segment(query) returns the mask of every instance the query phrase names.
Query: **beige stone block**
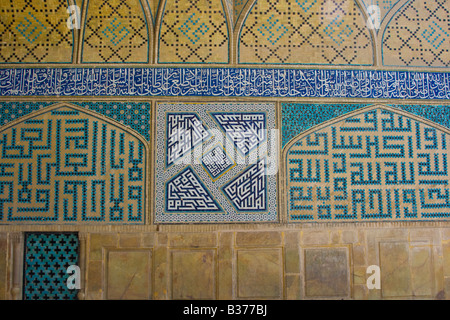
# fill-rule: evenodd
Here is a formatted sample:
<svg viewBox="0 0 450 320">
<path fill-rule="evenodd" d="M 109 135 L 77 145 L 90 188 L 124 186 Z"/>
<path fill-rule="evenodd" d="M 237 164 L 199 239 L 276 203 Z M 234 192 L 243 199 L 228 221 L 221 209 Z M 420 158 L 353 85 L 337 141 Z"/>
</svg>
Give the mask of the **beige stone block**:
<svg viewBox="0 0 450 320">
<path fill-rule="evenodd" d="M 218 299 L 225 300 L 231 300 L 233 297 L 233 264 L 232 266 L 233 252 L 232 245 L 233 233 L 229 232 L 224 233 L 220 233 L 219 236 L 218 263 L 218 275 L 217 273 L 218 281 Z"/>
<path fill-rule="evenodd" d="M 353 281 L 354 285 L 366 285 L 366 284 L 367 278 L 371 275 L 366 273 L 367 269 L 366 267 L 362 266 L 354 266 L 353 269 Z"/>
<path fill-rule="evenodd" d="M 103 291 L 102 280 L 103 282 L 103 262 L 101 261 L 91 261 L 88 266 L 87 285 L 88 296 L 98 297 L 98 296 L 102 297 Z"/>
<path fill-rule="evenodd" d="M 346 297 L 350 295 L 350 275 L 348 259 L 348 250 L 345 248 L 312 248 L 304 250 L 305 272 L 305 295 L 308 297 Z"/>
<path fill-rule="evenodd" d="M 136 248 L 140 247 L 141 241 L 141 236 L 138 232 L 137 234 L 120 234 L 119 237 L 119 246 L 123 248 L 131 247 Z"/>
<path fill-rule="evenodd" d="M 157 242 L 158 246 L 167 246 L 168 242 L 168 234 L 166 233 L 157 233 Z"/>
<path fill-rule="evenodd" d="M 169 246 L 172 247 L 213 247 L 217 246 L 217 233 L 176 233 L 174 234 L 169 234 Z"/>
<path fill-rule="evenodd" d="M 185 250 L 181 251 L 172 251 L 172 299 L 183 300 L 206 299 L 216 299 L 216 294 L 215 263 L 216 257 L 215 250 Z"/>
<path fill-rule="evenodd" d="M 300 253 L 299 242 L 300 236 L 299 232 L 295 231 L 295 232 L 284 232 L 285 252 L 285 273 L 300 273 Z"/>
<path fill-rule="evenodd" d="M 164 246 L 158 246 L 153 250 L 154 270 L 154 291 L 153 296 L 155 300 L 164 300 L 168 299 L 168 289 L 169 284 L 168 279 L 168 249 Z"/>
<path fill-rule="evenodd" d="M 302 231 L 302 236 L 301 243 L 304 245 L 325 245 L 330 243 L 330 235 L 328 231 L 324 230 L 310 230 L 306 231 Z"/>
<path fill-rule="evenodd" d="M 410 229 L 410 241 L 415 242 L 423 241 L 430 242 L 430 239 L 431 240 L 433 244 L 438 245 L 440 242 L 441 236 L 439 230 L 434 228 L 429 228 L 425 229 Z"/>
<path fill-rule="evenodd" d="M 301 298 L 301 280 L 300 275 L 296 275 L 290 274 L 292 275 L 286 275 L 285 279 L 286 295 L 286 299 L 291 300 L 300 300 Z"/>
<path fill-rule="evenodd" d="M 368 290 L 366 285 L 354 285 L 353 290 L 353 299 L 356 300 L 367 300 L 368 298 Z"/>
<path fill-rule="evenodd" d="M 415 247 L 411 248 L 410 253 L 411 264 L 412 286 L 414 296 L 425 296 L 430 297 L 433 295 L 434 279 L 434 273 L 432 259 L 431 246 L 426 246 L 424 247 Z"/>
<path fill-rule="evenodd" d="M 113 250 L 108 251 L 107 270 L 107 286 L 106 293 L 107 299 L 120 300 L 124 300 L 151 299 L 151 251 L 147 250 L 132 251 L 124 250 Z"/>
<path fill-rule="evenodd" d="M 341 231 L 335 230 L 334 230 L 330 232 L 331 245 L 332 244 L 339 244 L 341 241 Z"/>
<path fill-rule="evenodd" d="M 383 242 L 379 244 L 380 250 L 381 287 L 383 297 L 403 297 L 412 295 L 411 276 L 409 258 L 409 244 L 406 242 Z"/>
<path fill-rule="evenodd" d="M 370 229 L 366 230 L 368 238 L 372 238 L 383 239 L 383 238 L 398 239 L 398 241 L 402 241 L 403 240 L 407 241 L 408 239 L 409 233 L 409 229 L 405 228 L 379 228 L 375 229 Z"/>
<path fill-rule="evenodd" d="M 445 291 L 443 295 L 442 293 L 441 296 L 447 300 L 450 300 L 450 277 L 445 277 L 444 280 Z"/>
<path fill-rule="evenodd" d="M 0 300 L 5 300 L 6 298 L 6 285 L 7 265 L 7 241 L 6 234 L 0 234 Z"/>
<path fill-rule="evenodd" d="M 285 272 L 288 273 L 300 273 L 300 255 L 299 248 L 297 247 L 286 247 L 285 250 Z"/>
<path fill-rule="evenodd" d="M 358 244 L 365 244 L 366 242 L 366 234 L 365 230 L 361 229 L 357 231 L 357 240 Z"/>
<path fill-rule="evenodd" d="M 382 298 L 381 294 L 381 290 L 371 289 L 373 290 L 368 290 L 367 300 L 381 300 Z"/>
<path fill-rule="evenodd" d="M 274 246 L 281 245 L 282 241 L 281 232 L 277 232 L 236 232 L 236 246 L 240 247 L 251 246 Z"/>
<path fill-rule="evenodd" d="M 155 234 L 153 233 L 145 233 L 143 234 L 142 235 L 142 246 L 145 248 L 150 248 L 154 246 L 155 242 Z"/>
<path fill-rule="evenodd" d="M 219 246 L 224 247 L 231 247 L 233 244 L 233 237 L 234 233 L 232 232 L 222 232 L 220 233 L 219 234 Z"/>
<path fill-rule="evenodd" d="M 365 248 L 363 245 L 355 245 L 352 247 L 353 263 L 354 265 L 363 266 L 365 266 L 366 265 Z"/>
<path fill-rule="evenodd" d="M 450 241 L 448 242 L 443 243 L 442 247 L 443 249 L 443 254 L 444 272 L 444 276 L 450 276 Z"/>
<path fill-rule="evenodd" d="M 357 232 L 353 230 L 345 230 L 343 231 L 342 232 L 342 243 L 347 244 L 352 244 L 357 243 L 357 241 L 358 235 L 357 237 Z"/>
<path fill-rule="evenodd" d="M 259 299 L 268 298 L 274 299 L 283 297 L 283 281 L 282 277 L 283 273 L 282 252 L 281 249 L 240 249 L 237 253 L 237 296 L 240 298 Z"/>
<path fill-rule="evenodd" d="M 287 247 L 299 247 L 300 243 L 300 232 L 298 231 L 286 231 L 288 232 L 284 232 L 284 246 Z"/>
<path fill-rule="evenodd" d="M 90 260 L 101 260 L 102 258 L 102 249 L 105 247 L 117 247 L 118 243 L 118 235 L 116 234 L 96 234 L 96 233 L 90 235 L 90 252 L 89 256 Z"/>
</svg>

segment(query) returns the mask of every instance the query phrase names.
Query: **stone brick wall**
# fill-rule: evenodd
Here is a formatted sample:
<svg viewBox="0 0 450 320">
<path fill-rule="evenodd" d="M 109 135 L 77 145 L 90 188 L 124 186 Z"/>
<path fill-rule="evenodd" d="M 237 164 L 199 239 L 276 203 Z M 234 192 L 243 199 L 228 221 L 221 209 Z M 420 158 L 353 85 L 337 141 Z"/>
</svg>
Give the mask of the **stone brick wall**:
<svg viewBox="0 0 450 320">
<path fill-rule="evenodd" d="M 199 226 L 202 230 L 178 231 L 168 227 L 163 230 L 148 232 L 144 231 L 124 232 L 117 231 L 83 232 L 86 243 L 84 276 L 85 282 L 82 291 L 84 299 L 178 299 L 185 300 L 208 299 L 414 299 L 448 299 L 450 295 L 450 229 L 443 227 L 394 226 L 389 228 L 377 226 L 353 227 L 340 226 L 321 228 L 295 228 L 287 227 L 259 228 L 255 230 L 242 230 L 230 228 L 211 230 Z M 2 299 L 11 299 L 11 278 L 6 271 L 11 264 L 10 253 L 6 248 L 12 242 L 7 233 L 1 233 L 0 270 L 3 276 L 0 286 Z M 368 289 L 366 282 L 371 273 L 366 273 L 369 265 L 378 265 L 381 270 L 381 289 Z"/>
</svg>

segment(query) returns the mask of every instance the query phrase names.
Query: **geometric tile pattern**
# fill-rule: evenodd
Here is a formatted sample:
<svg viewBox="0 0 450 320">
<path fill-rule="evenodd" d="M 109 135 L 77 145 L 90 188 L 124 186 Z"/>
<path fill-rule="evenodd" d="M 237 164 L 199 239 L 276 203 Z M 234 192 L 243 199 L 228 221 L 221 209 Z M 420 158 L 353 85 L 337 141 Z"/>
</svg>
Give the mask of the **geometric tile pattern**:
<svg viewBox="0 0 450 320">
<path fill-rule="evenodd" d="M 373 65 L 373 53 L 371 37 L 367 28 L 365 20 L 357 4 L 353 1 L 331 0 L 257 0 L 246 18 L 245 22 L 240 34 L 239 45 L 239 63 L 274 64 L 322 64 L 345 65 Z"/>
<path fill-rule="evenodd" d="M 228 63 L 228 32 L 224 9 L 220 0 L 195 0 L 191 1 L 177 0 L 168 0 L 165 6 L 164 14 L 159 35 L 159 54 L 158 59 L 159 63 Z"/>
<path fill-rule="evenodd" d="M 425 123 L 415 116 L 386 107 L 373 106 L 362 110 L 318 127 L 315 131 L 308 132 L 293 141 L 286 153 L 286 175 L 288 220 L 292 222 L 312 221 L 316 222 L 339 221 L 382 221 L 405 220 L 444 220 L 450 218 L 450 196 L 448 163 L 450 134 Z"/>
<path fill-rule="evenodd" d="M 211 115 L 228 137 L 235 145 L 238 151 L 245 155 L 249 154 L 252 150 L 260 145 L 266 139 L 265 132 L 266 124 L 265 113 L 233 113 L 225 112 L 223 113 L 211 113 Z"/>
<path fill-rule="evenodd" d="M 24 274 L 24 283 L 23 288 L 24 300 L 77 300 L 78 289 L 68 289 L 67 284 L 68 277 L 72 274 L 67 273 L 67 268 L 71 265 L 78 265 L 79 240 L 76 233 L 30 233 L 26 235 L 25 243 Z"/>
<path fill-rule="evenodd" d="M 145 220 L 146 202 L 146 169 L 147 149 L 145 144 L 131 133 L 114 124 L 78 108 L 62 105 L 44 109 L 26 117 L 2 130 L 0 145 L 0 223 L 57 223 L 84 224 L 88 223 L 111 224 L 143 224 Z"/>
<path fill-rule="evenodd" d="M 301 133 L 319 124 L 345 114 L 369 106 L 366 104 L 312 104 L 290 103 L 282 103 L 282 149 L 292 139 Z M 450 107 L 443 105 L 388 105 L 421 117 L 450 129 Z"/>
<path fill-rule="evenodd" d="M 182 157 L 171 157 L 178 161 L 172 161 L 169 166 L 165 158 L 157 155 L 155 166 L 155 223 L 212 222 L 249 222 L 256 221 L 265 222 L 277 220 L 276 177 L 273 167 L 276 163 L 278 151 L 273 147 L 276 140 L 274 134 L 271 130 L 275 129 L 275 109 L 273 104 L 218 103 L 191 103 L 178 104 L 162 103 L 157 105 L 156 124 L 156 155 L 168 154 L 170 150 L 182 150 Z M 195 115 L 198 130 L 197 139 L 192 139 L 193 134 L 184 134 L 186 140 L 190 142 L 176 148 L 171 147 L 177 145 L 168 143 L 178 129 L 173 125 L 175 117 L 182 116 L 191 117 Z M 251 130 L 250 143 L 246 144 L 239 139 L 233 139 L 232 128 Z M 241 142 L 246 152 L 236 150 Z"/>
<path fill-rule="evenodd" d="M 42 1 L 24 0 L 20 1 L 14 0 L 0 0 L 0 63 L 72 63 L 73 39 L 72 31 L 68 28 L 66 22 L 69 16 L 66 10 L 68 6 L 68 0 L 49 0 L 42 4 Z"/>
<path fill-rule="evenodd" d="M 97 62 L 98 63 L 115 63 L 119 62 L 124 63 L 142 63 L 148 61 L 149 46 L 148 33 L 148 28 L 141 1 L 137 0 L 122 0 L 114 1 L 100 0 L 98 1 L 89 1 L 84 32 L 82 62 L 89 63 Z"/>
<path fill-rule="evenodd" d="M 290 103 L 282 103 L 282 149 L 291 140 L 301 133 L 319 124 L 355 110 L 368 106 L 363 104 L 312 104 Z"/>
<path fill-rule="evenodd" d="M 423 67 L 450 67 L 450 51 L 449 47 L 450 35 L 450 0 L 433 0 L 427 1 L 426 6 L 422 0 L 411 0 L 397 12 L 386 28 L 383 39 L 383 65 L 394 66 Z"/>
</svg>

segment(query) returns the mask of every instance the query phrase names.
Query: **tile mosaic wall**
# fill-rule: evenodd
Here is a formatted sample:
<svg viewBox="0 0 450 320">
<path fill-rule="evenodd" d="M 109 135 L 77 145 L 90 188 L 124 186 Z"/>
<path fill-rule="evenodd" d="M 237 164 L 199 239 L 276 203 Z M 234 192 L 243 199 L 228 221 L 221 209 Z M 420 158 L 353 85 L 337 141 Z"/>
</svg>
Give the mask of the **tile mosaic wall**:
<svg viewBox="0 0 450 320">
<path fill-rule="evenodd" d="M 137 132 L 148 141 L 150 141 L 150 128 L 151 104 L 146 102 L 142 103 L 131 102 L 127 103 L 119 102 L 71 102 L 71 104 L 86 108 L 99 114 L 116 121 L 123 125 L 132 129 Z M 0 105 L 0 125 L 4 125 L 21 117 L 42 109 L 55 103 L 41 102 L 2 102 Z"/>
<path fill-rule="evenodd" d="M 76 233 L 30 233 L 26 235 L 25 244 L 25 256 L 23 300 L 76 300 L 78 289 L 70 289 L 66 286 L 69 275 L 66 271 L 70 265 L 77 265 L 79 260 L 79 241 Z"/>
<path fill-rule="evenodd" d="M 88 0 L 84 32 L 82 62 L 97 63 L 115 63 L 119 62 L 126 63 L 140 63 L 149 61 L 149 32 L 146 19 L 141 2 L 138 0 L 101 1 L 95 0 Z"/>
<path fill-rule="evenodd" d="M 68 29 L 66 22 L 69 16 L 66 11 L 69 4 L 69 0 L 55 0 L 41 1 L 25 0 L 21 1 L 11 0 L 0 0 L 0 63 L 72 63 L 73 47 L 74 40 L 72 30 Z"/>
<path fill-rule="evenodd" d="M 324 122 L 361 108 L 369 106 L 369 104 L 312 104 L 290 103 L 282 103 L 282 148 L 292 139 L 299 134 L 311 128 Z M 403 110 L 423 118 L 450 129 L 450 108 L 445 105 L 388 105 Z"/>
<path fill-rule="evenodd" d="M 303 221 L 364 221 L 409 220 L 447 220 L 450 216 L 450 202 L 448 166 L 447 164 L 449 131 L 438 127 L 415 116 L 392 108 L 375 106 L 351 113 L 347 116 L 338 118 L 306 132 L 288 144 L 286 151 L 286 185 L 288 218 L 290 222 Z"/>
<path fill-rule="evenodd" d="M 275 128 L 275 106 L 271 104 L 229 104 L 225 103 L 205 104 L 157 104 L 156 151 L 158 155 L 155 165 L 155 223 L 190 222 L 258 222 L 277 221 L 276 169 L 277 137 L 271 130 Z"/>
<path fill-rule="evenodd" d="M 288 64 L 373 65 L 372 39 L 356 1 L 319 1 L 297 0 L 293 1 L 285 0 L 256 0 L 246 19 L 240 34 L 239 51 L 239 62 L 261 64 L 267 63 Z"/>
<path fill-rule="evenodd" d="M 187 64 L 191 63 L 276 64 L 352 65 L 369 66 L 379 62 L 387 66 L 426 67 L 449 68 L 449 50 L 447 44 L 450 37 L 448 0 L 430 0 L 424 4 L 418 0 L 317 0 L 313 1 L 299 0 L 256 0 L 251 2 L 243 0 L 198 0 L 189 2 L 178 0 L 144 0 L 83 1 L 54 0 L 43 2 L 28 0 L 20 1 L 2 0 L 0 20 L 0 63 L 136 63 Z M 67 10 L 69 5 L 79 5 L 80 14 L 79 21 L 85 21 L 80 32 L 71 30 L 67 25 L 70 15 Z M 380 28 L 372 30 L 368 27 L 367 18 L 375 14 L 367 9 L 374 5 L 379 8 Z"/>
<path fill-rule="evenodd" d="M 220 0 L 197 0 L 188 2 L 180 0 L 167 0 L 165 5 L 163 18 L 160 32 L 158 37 L 159 43 L 159 50 L 158 63 L 227 63 L 229 55 L 228 50 L 229 45 L 227 23 L 223 5 Z"/>
</svg>

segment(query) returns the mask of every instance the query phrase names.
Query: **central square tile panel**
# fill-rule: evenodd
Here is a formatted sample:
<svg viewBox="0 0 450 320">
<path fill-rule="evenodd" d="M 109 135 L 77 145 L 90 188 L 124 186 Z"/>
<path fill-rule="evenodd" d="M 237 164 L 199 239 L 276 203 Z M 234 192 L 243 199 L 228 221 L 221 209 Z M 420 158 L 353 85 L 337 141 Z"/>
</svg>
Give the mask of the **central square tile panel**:
<svg viewBox="0 0 450 320">
<path fill-rule="evenodd" d="M 155 203 L 154 223 L 173 223 L 196 222 L 201 223 L 224 222 L 273 222 L 278 220 L 277 209 L 276 176 L 278 169 L 278 132 L 276 128 L 275 104 L 217 103 L 206 103 L 164 104 L 157 104 L 156 134 Z"/>
</svg>

